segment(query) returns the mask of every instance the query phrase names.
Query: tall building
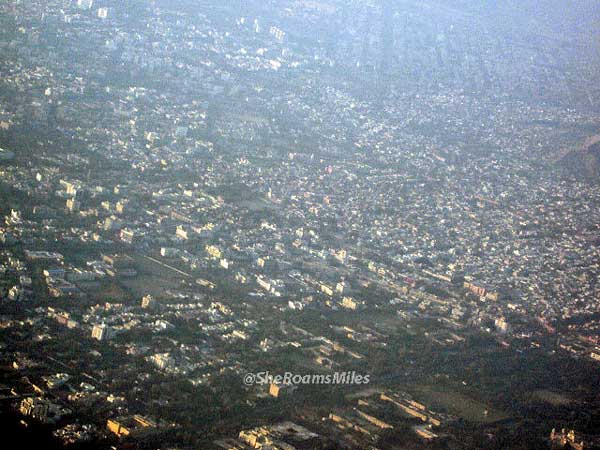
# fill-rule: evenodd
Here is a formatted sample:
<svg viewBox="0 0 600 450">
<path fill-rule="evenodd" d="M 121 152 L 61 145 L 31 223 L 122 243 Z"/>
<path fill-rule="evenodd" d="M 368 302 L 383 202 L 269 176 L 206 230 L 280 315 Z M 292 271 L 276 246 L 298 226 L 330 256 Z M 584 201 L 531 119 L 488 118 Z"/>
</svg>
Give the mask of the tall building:
<svg viewBox="0 0 600 450">
<path fill-rule="evenodd" d="M 156 301 L 151 295 L 147 295 L 142 298 L 141 306 L 142 308 L 147 309 L 154 308 L 156 305 Z"/>
<path fill-rule="evenodd" d="M 72 198 L 66 200 L 66 207 L 69 212 L 74 212 L 78 210 L 79 208 L 79 202 Z"/>
</svg>

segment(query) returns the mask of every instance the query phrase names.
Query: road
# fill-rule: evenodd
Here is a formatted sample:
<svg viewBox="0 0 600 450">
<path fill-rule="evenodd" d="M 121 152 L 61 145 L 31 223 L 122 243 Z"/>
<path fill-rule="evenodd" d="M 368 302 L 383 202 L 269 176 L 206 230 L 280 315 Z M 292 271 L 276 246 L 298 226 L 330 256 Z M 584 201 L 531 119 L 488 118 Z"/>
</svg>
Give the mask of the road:
<svg viewBox="0 0 600 450">
<path fill-rule="evenodd" d="M 160 261 L 152 257 L 144 255 L 144 258 L 164 267 L 169 269 L 187 278 L 192 278 L 192 276 L 191 275 L 176 268 Z"/>
</svg>

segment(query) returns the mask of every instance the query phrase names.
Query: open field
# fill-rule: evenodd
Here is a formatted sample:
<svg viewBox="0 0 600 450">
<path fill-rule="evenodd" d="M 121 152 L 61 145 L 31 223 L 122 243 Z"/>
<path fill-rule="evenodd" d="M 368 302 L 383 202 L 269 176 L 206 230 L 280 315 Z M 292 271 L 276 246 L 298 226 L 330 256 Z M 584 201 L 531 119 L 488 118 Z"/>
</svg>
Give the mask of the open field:
<svg viewBox="0 0 600 450">
<path fill-rule="evenodd" d="M 563 394 L 547 390 L 536 390 L 531 393 L 532 400 L 536 401 L 540 401 L 544 402 L 549 403 L 553 406 L 563 406 L 568 405 L 573 403 L 572 399 Z"/>
<path fill-rule="evenodd" d="M 158 297 L 164 296 L 165 290 L 179 288 L 182 282 L 186 276 L 176 270 L 178 269 L 168 267 L 166 263 L 162 263 L 159 259 L 155 260 L 140 256 L 134 256 L 138 275 L 132 278 L 124 278 L 120 280 L 121 284 L 130 291 L 133 296 L 140 299 L 144 296 L 149 294 Z"/>
<path fill-rule="evenodd" d="M 456 388 L 449 384 L 431 385 L 426 385 L 417 384 L 407 386 L 405 390 L 414 395 L 416 400 L 425 404 L 429 408 L 434 411 L 445 412 L 468 421 L 482 424 L 491 423 L 509 418 L 508 414 L 500 410 L 494 409 L 493 407 L 459 392 L 459 388 Z M 487 409 L 487 415 L 484 413 Z"/>
<path fill-rule="evenodd" d="M 108 302 L 115 303 L 122 303 L 129 299 L 129 294 L 113 279 L 109 278 L 100 282 L 83 282 L 77 283 L 78 287 L 86 294 L 91 302 L 102 303 Z"/>
</svg>

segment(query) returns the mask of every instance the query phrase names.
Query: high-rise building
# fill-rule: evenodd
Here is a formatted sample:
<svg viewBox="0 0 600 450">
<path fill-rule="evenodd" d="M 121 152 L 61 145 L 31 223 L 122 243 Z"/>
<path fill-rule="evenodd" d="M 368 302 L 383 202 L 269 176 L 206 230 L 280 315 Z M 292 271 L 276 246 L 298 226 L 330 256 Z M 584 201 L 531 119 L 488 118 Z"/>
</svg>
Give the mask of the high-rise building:
<svg viewBox="0 0 600 450">
<path fill-rule="evenodd" d="M 141 306 L 142 308 L 147 309 L 154 308 L 156 305 L 156 301 L 151 295 L 147 295 L 142 298 Z"/>
</svg>

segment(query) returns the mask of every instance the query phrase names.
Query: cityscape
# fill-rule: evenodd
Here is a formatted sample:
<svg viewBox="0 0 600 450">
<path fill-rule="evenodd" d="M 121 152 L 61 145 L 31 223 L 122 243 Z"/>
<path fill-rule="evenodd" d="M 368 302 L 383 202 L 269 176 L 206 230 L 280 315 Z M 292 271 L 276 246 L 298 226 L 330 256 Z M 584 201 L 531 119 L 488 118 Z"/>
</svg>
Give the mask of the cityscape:
<svg viewBox="0 0 600 450">
<path fill-rule="evenodd" d="M 0 3 L 0 423 L 10 448 L 77 449 L 227 450 L 600 449 L 600 4 L 594 0 L 485 0 L 5 0 Z"/>
</svg>

